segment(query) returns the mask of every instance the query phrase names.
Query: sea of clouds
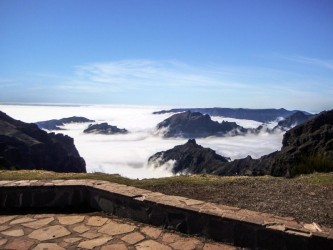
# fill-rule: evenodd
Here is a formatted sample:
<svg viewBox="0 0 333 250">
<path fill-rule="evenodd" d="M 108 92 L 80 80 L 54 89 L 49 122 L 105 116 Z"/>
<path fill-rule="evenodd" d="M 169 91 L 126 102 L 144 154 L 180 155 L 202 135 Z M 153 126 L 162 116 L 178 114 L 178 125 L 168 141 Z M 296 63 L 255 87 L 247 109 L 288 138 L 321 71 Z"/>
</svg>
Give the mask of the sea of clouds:
<svg viewBox="0 0 333 250">
<path fill-rule="evenodd" d="M 100 172 L 116 174 L 131 178 L 155 178 L 172 176 L 170 169 L 172 166 L 161 168 L 153 168 L 147 165 L 147 161 L 150 156 L 158 152 L 170 149 L 177 145 L 186 143 L 187 139 L 179 138 L 170 138 L 166 139 L 156 133 L 155 127 L 160 122 L 173 114 L 167 114 L 153 115 L 152 112 L 168 108 L 167 107 L 137 106 L 105 105 L 75 106 L 10 105 L 9 105 L 0 105 L 0 110 L 6 113 L 13 118 L 32 123 L 33 122 L 76 116 L 82 116 L 94 120 L 98 123 L 107 122 L 120 128 L 126 128 L 130 133 L 126 134 L 110 135 L 84 134 L 83 130 L 88 127 L 89 123 L 79 124 L 68 124 L 63 127 L 67 130 L 55 131 L 57 133 L 62 133 L 73 137 L 76 146 L 80 154 L 86 160 L 86 167 L 88 172 Z M 197 143 L 205 147 L 208 147 L 214 150 L 219 154 L 234 159 L 243 158 L 250 154 L 254 159 L 280 149 L 282 144 L 283 132 L 269 133 L 263 132 L 257 135 L 251 134 L 243 136 L 223 137 L 213 137 L 197 139 Z M 221 122 L 222 120 L 233 121 L 242 126 L 248 128 L 255 128 L 262 124 L 256 121 L 217 117 L 211 119 Z M 268 126 L 272 127 L 276 124 L 269 124 Z"/>
</svg>

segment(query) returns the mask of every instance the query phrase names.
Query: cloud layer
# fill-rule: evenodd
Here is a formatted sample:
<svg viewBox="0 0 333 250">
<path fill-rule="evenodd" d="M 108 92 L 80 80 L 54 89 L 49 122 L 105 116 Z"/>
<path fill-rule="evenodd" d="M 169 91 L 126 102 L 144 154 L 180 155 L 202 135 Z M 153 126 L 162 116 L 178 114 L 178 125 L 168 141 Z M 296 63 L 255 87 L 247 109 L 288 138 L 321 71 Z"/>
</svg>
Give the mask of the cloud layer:
<svg viewBox="0 0 333 250">
<path fill-rule="evenodd" d="M 157 152 L 169 149 L 177 145 L 185 143 L 187 139 L 176 138 L 164 139 L 154 134 L 156 124 L 168 117 L 171 114 L 156 115 L 152 115 L 152 112 L 162 109 L 162 107 L 122 106 L 62 106 L 12 106 L 0 105 L 0 110 L 17 119 L 27 122 L 34 122 L 43 120 L 56 119 L 73 116 L 83 116 L 97 121 L 95 122 L 108 122 L 109 124 L 128 129 L 131 133 L 123 135 L 105 135 L 83 134 L 83 131 L 89 124 L 69 124 L 65 126 L 66 130 L 60 132 L 67 134 L 75 139 L 75 143 L 81 155 L 86 160 L 88 172 L 97 172 L 114 173 L 133 178 L 155 178 L 173 175 L 167 168 L 152 169 L 146 165 L 148 158 Z M 221 155 L 234 159 L 246 157 L 248 155 L 257 158 L 263 155 L 281 149 L 282 133 L 272 134 L 262 133 L 257 136 L 253 135 L 229 137 L 212 137 L 197 140 L 198 144 L 211 148 Z M 255 127 L 259 124 L 254 121 L 240 120 L 235 120 L 241 125 L 247 127 Z M 213 117 L 213 119 L 221 121 L 221 117 Z"/>
</svg>

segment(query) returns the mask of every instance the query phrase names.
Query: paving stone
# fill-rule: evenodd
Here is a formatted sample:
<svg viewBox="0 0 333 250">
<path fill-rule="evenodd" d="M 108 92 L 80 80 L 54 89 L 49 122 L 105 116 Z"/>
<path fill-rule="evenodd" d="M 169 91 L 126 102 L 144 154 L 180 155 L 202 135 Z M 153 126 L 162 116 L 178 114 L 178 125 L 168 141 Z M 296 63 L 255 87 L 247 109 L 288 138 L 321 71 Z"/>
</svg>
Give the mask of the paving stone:
<svg viewBox="0 0 333 250">
<path fill-rule="evenodd" d="M 62 247 L 55 243 L 41 243 L 39 244 L 34 248 L 31 250 L 64 250 L 66 249 Z"/>
<path fill-rule="evenodd" d="M 155 249 L 162 250 L 171 250 L 173 249 L 168 246 L 164 245 L 156 241 L 152 240 L 147 240 L 135 245 L 135 246 L 137 250 L 151 250 Z"/>
<path fill-rule="evenodd" d="M 319 226 L 318 224 L 314 223 L 310 224 L 304 224 L 304 228 L 312 232 L 317 232 L 317 231 L 321 232 L 322 231 Z"/>
<path fill-rule="evenodd" d="M 89 230 L 90 228 L 85 226 L 85 225 L 82 224 L 73 228 L 74 231 L 79 233 L 83 233 Z"/>
<path fill-rule="evenodd" d="M 73 216 L 64 216 L 58 217 L 58 220 L 60 224 L 65 225 L 72 225 L 83 221 L 85 217 L 83 216 L 79 216 L 75 215 Z"/>
<path fill-rule="evenodd" d="M 51 226 L 44 228 L 39 229 L 34 231 L 27 236 L 30 238 L 35 239 L 41 241 L 50 240 L 58 238 L 69 235 L 70 233 L 65 227 L 58 225 L 54 225 L 56 226 Z"/>
<path fill-rule="evenodd" d="M 94 248 L 102 245 L 105 244 L 113 238 L 111 237 L 102 237 L 94 239 L 91 240 L 79 242 L 81 243 L 77 246 L 79 247 L 87 249 L 92 249 Z"/>
<path fill-rule="evenodd" d="M 269 225 L 265 227 L 268 228 L 275 230 L 281 231 L 285 231 L 285 229 L 286 229 L 284 225 L 280 225 L 272 224 L 274 225 Z"/>
<path fill-rule="evenodd" d="M 0 216 L 0 224 L 3 224 L 15 218 L 17 216 Z"/>
<path fill-rule="evenodd" d="M 75 246 L 75 242 L 74 244 L 68 243 L 64 241 L 60 242 L 57 244 L 61 247 L 66 248 L 64 249 L 69 249 L 74 250 L 72 249 L 77 249 L 76 244 Z"/>
<path fill-rule="evenodd" d="M 229 245 L 223 244 L 218 244 L 206 243 L 203 248 L 203 250 L 237 250 L 237 248 Z"/>
<path fill-rule="evenodd" d="M 201 242 L 199 240 L 191 238 L 187 238 L 175 242 L 169 245 L 174 249 L 177 250 L 193 250 L 197 248 L 197 246 L 199 246 Z"/>
<path fill-rule="evenodd" d="M 19 237 L 24 235 L 24 231 L 21 229 L 17 229 L 13 230 L 5 231 L 1 232 L 3 235 L 15 237 Z"/>
<path fill-rule="evenodd" d="M 55 215 L 53 214 L 37 214 L 39 215 L 35 215 L 34 218 L 37 219 L 42 219 L 46 218 L 55 217 Z"/>
<path fill-rule="evenodd" d="M 70 243 L 74 243 L 81 240 L 83 238 L 77 237 L 71 237 L 73 238 L 68 238 L 64 239 L 64 242 Z"/>
<path fill-rule="evenodd" d="M 177 234 L 173 233 L 168 233 L 168 232 L 164 234 L 162 238 L 162 242 L 167 243 L 167 244 L 182 240 L 183 238 Z"/>
<path fill-rule="evenodd" d="M 144 227 L 139 230 L 146 235 L 154 239 L 156 239 L 161 235 L 162 231 L 161 229 L 148 226 Z"/>
<path fill-rule="evenodd" d="M 306 237 L 311 237 L 311 233 L 309 232 L 303 232 L 289 229 L 284 232 L 294 235 Z"/>
<path fill-rule="evenodd" d="M 31 183 L 27 180 L 24 180 L 20 181 L 15 181 L 15 184 L 19 186 L 29 186 L 30 184 Z"/>
<path fill-rule="evenodd" d="M 40 219 L 40 220 L 35 221 L 23 224 L 22 225 L 26 227 L 28 227 L 32 229 L 38 229 L 47 225 L 51 222 L 54 221 L 54 218 L 51 217 L 51 218 Z"/>
<path fill-rule="evenodd" d="M 132 233 L 131 233 L 121 238 L 121 240 L 122 240 L 128 243 L 128 244 L 132 244 L 132 245 L 137 243 L 141 241 L 146 238 L 140 233 L 136 232 Z"/>
<path fill-rule="evenodd" d="M 123 243 L 118 243 L 114 244 L 111 244 L 102 246 L 101 249 L 102 250 L 128 250 L 127 246 Z"/>
<path fill-rule="evenodd" d="M 17 238 L 12 241 L 6 244 L 4 248 L 2 249 L 25 250 L 29 250 L 34 243 L 33 241 L 27 239 L 21 238 Z"/>
<path fill-rule="evenodd" d="M 0 231 L 3 231 L 9 229 L 7 228 L 11 228 L 8 226 L 0 226 Z"/>
<path fill-rule="evenodd" d="M 8 240 L 6 239 L 0 239 L 0 246 L 5 245 L 3 244 L 7 243 Z"/>
<path fill-rule="evenodd" d="M 0 186 L 14 182 L 12 181 L 0 181 Z"/>
<path fill-rule="evenodd" d="M 89 218 L 87 224 L 87 225 L 91 226 L 95 226 L 98 227 L 104 225 L 107 221 L 108 219 L 103 217 L 97 216 L 93 216 Z"/>
<path fill-rule="evenodd" d="M 28 217 L 22 217 L 24 218 L 19 218 L 14 220 L 10 222 L 10 225 L 20 224 L 30 222 L 35 221 L 35 219 Z"/>
<path fill-rule="evenodd" d="M 85 234 L 80 235 L 85 238 L 91 239 L 96 238 L 102 235 L 100 233 L 96 233 L 88 231 L 88 232 L 83 233 Z"/>
<path fill-rule="evenodd" d="M 191 199 L 187 199 L 183 201 L 187 204 L 185 205 L 191 206 L 196 205 L 200 205 L 205 203 L 206 202 L 202 201 Z"/>
<path fill-rule="evenodd" d="M 110 221 L 99 230 L 98 231 L 98 232 L 106 234 L 113 236 L 113 235 L 117 235 L 127 233 L 134 231 L 137 227 L 131 225 L 119 223 L 112 221 Z"/>
</svg>

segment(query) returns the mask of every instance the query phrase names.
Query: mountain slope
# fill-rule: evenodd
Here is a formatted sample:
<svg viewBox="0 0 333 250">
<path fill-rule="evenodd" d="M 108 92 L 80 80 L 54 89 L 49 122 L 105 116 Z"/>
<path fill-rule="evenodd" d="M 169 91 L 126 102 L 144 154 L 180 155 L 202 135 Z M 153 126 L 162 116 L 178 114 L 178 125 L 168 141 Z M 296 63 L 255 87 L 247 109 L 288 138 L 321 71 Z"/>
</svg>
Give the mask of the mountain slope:
<svg viewBox="0 0 333 250">
<path fill-rule="evenodd" d="M 0 168 L 9 169 L 41 169 L 59 172 L 86 172 L 85 163 L 84 159 L 79 154 L 74 144 L 74 140 L 70 137 L 62 134 L 48 133 L 38 128 L 36 124 L 25 123 L 12 118 L 0 111 Z"/>
</svg>

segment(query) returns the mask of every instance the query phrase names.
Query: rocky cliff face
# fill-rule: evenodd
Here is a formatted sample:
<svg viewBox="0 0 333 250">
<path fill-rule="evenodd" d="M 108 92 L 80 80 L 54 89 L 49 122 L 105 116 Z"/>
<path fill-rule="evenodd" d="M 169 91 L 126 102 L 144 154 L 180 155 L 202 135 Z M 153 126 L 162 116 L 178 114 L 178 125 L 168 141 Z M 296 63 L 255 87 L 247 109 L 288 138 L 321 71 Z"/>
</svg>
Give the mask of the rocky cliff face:
<svg viewBox="0 0 333 250">
<path fill-rule="evenodd" d="M 59 172 L 86 172 L 85 163 L 84 159 L 79 154 L 74 144 L 74 140 L 70 137 L 62 134 L 48 133 L 38 128 L 36 124 L 25 123 L 12 118 L 0 111 L 0 168 L 11 169 L 41 169 Z"/>
<path fill-rule="evenodd" d="M 292 174 L 294 167 L 300 164 L 309 164 L 305 161 L 313 161 L 312 165 L 320 164 L 324 164 L 328 165 L 327 168 L 331 168 L 333 172 L 333 110 L 329 111 L 325 111 L 315 116 L 308 121 L 287 131 L 284 136 L 282 143 L 283 145 L 281 150 L 275 159 L 274 158 L 273 174 L 287 171 L 287 174 Z M 287 166 L 285 171 L 283 164 Z"/>
<path fill-rule="evenodd" d="M 82 132 L 87 133 L 104 134 L 108 134 L 106 135 L 113 134 L 124 134 L 128 133 L 128 130 L 124 129 L 121 129 L 116 126 L 109 125 L 108 123 L 103 123 L 99 124 L 90 124 L 87 129 L 86 129 Z"/>
<path fill-rule="evenodd" d="M 281 150 L 262 157 L 258 159 L 253 159 L 249 156 L 245 158 L 232 161 L 231 162 L 220 160 L 220 156 L 215 154 L 213 158 L 206 156 L 210 149 L 205 149 L 198 145 L 193 146 L 196 150 L 188 150 L 189 146 L 189 142 L 183 145 L 177 146 L 170 150 L 156 154 L 149 159 L 149 161 L 155 161 L 155 164 L 163 163 L 171 159 L 176 161 L 173 170 L 176 173 L 180 172 L 195 173 L 207 173 L 219 175 L 262 175 L 285 176 L 291 176 L 302 173 L 309 173 L 315 171 L 333 171 L 333 110 L 323 112 L 306 122 L 291 129 L 285 133 Z M 198 159 L 201 155 L 205 155 L 204 159 L 215 159 L 211 161 L 205 160 L 197 164 L 198 161 L 191 161 L 190 165 L 186 159 Z"/>
<path fill-rule="evenodd" d="M 177 114 L 176 114 L 166 119 L 157 125 L 157 129 L 163 132 L 164 137 L 173 137 L 194 138 L 198 138 L 212 136 L 222 136 L 228 133 L 235 134 L 244 133 L 247 131 L 242 127 L 238 126 L 235 122 L 228 122 L 224 121 L 221 123 L 214 121 L 212 121 L 209 115 L 204 115 L 198 112 L 192 112 L 189 111 Z"/>
</svg>

